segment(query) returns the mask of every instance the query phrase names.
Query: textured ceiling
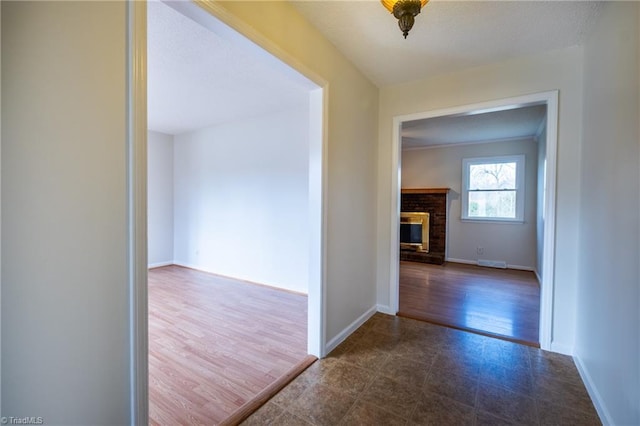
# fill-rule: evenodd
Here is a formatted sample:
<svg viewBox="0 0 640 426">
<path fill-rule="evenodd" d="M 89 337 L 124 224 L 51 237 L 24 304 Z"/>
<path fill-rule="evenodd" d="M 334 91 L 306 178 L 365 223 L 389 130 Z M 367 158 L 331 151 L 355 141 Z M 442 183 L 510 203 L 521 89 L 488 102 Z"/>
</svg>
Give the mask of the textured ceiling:
<svg viewBox="0 0 640 426">
<path fill-rule="evenodd" d="M 557 1 L 455 1 L 431 0 L 416 18 L 415 24 L 406 41 L 402 36 L 395 18 L 376 0 L 352 1 L 292 1 L 294 7 L 379 87 L 387 85 L 405 82 L 519 56 L 581 44 L 601 9 L 601 4 L 597 2 Z"/>
<path fill-rule="evenodd" d="M 291 78 L 291 70 L 285 70 L 282 64 L 274 66 L 274 60 L 264 60 L 264 52 L 251 43 L 239 41 L 237 34 L 230 40 L 228 28 L 218 34 L 160 2 L 148 2 L 148 128 L 171 135 L 235 120 L 244 117 L 257 116 L 272 111 L 300 105 L 308 100 L 308 94 L 313 84 L 301 78 Z"/>
<path fill-rule="evenodd" d="M 408 149 L 429 146 L 431 147 L 465 143 L 476 143 L 530 137 L 534 137 L 539 129 L 546 115 L 546 105 L 537 105 L 525 107 L 478 114 L 447 116 L 404 122 L 402 126 L 402 149 Z"/>
</svg>

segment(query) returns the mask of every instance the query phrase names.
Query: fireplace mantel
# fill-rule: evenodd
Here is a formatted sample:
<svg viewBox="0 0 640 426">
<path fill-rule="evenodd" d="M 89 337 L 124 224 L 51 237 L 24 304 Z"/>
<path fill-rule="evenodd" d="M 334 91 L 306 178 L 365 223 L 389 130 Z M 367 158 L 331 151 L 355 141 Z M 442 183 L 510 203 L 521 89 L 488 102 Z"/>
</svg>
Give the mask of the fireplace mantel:
<svg viewBox="0 0 640 426">
<path fill-rule="evenodd" d="M 450 188 L 402 188 L 400 193 L 407 194 L 447 194 L 450 190 Z"/>
</svg>

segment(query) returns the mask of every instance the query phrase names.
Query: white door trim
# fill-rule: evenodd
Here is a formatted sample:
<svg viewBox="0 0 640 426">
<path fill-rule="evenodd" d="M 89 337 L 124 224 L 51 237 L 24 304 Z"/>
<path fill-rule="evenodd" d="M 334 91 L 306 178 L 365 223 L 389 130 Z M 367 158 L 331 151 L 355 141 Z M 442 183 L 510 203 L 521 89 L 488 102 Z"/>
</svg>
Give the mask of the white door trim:
<svg viewBox="0 0 640 426">
<path fill-rule="evenodd" d="M 554 277 L 556 196 L 556 181 L 558 114 L 558 90 L 544 92 L 442 109 L 393 117 L 391 161 L 392 172 L 391 193 L 392 204 L 391 208 L 390 269 L 390 307 L 393 314 L 399 311 L 399 227 L 401 184 L 401 128 L 402 122 L 451 115 L 464 115 L 495 111 L 535 104 L 547 104 L 546 134 L 546 176 L 547 190 L 545 194 L 545 223 L 543 241 L 543 251 L 540 314 L 540 344 L 542 349 L 551 350 L 552 332 Z"/>
<path fill-rule="evenodd" d="M 146 1 L 135 1 L 127 3 L 127 158 L 127 232 L 128 250 L 127 255 L 129 290 L 130 364 L 130 425 L 148 424 L 148 349 L 147 250 L 147 95 L 146 86 L 147 66 L 147 20 Z"/>
</svg>

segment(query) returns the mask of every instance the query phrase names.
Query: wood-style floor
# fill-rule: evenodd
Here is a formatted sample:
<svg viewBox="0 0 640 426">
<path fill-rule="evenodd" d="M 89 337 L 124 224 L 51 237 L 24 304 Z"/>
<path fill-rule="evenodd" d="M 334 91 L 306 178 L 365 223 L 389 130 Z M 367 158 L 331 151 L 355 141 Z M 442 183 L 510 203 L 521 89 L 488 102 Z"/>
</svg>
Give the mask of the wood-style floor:
<svg viewBox="0 0 640 426">
<path fill-rule="evenodd" d="M 177 425 L 218 424 L 306 357 L 307 296 L 234 280 L 177 266 L 149 270 L 149 391 L 150 425 Z"/>
<path fill-rule="evenodd" d="M 400 262 L 400 296 L 399 315 L 480 333 L 534 346 L 539 346 L 539 326 L 540 288 L 537 280 L 533 272 L 489 268 L 453 263 L 442 265 L 433 265 L 414 262 Z"/>
</svg>

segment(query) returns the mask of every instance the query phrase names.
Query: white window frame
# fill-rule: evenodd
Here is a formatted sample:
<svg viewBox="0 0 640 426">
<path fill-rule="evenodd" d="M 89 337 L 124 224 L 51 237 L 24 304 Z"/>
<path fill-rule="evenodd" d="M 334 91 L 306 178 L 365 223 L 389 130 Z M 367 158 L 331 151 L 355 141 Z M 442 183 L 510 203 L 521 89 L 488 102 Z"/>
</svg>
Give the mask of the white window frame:
<svg viewBox="0 0 640 426">
<path fill-rule="evenodd" d="M 518 155 L 499 156 L 487 157 L 463 158 L 462 171 L 461 210 L 461 220 L 465 221 L 476 222 L 524 223 L 525 185 L 525 154 Z M 469 184 L 469 170 L 471 165 L 485 164 L 509 163 L 516 162 L 516 218 L 484 217 L 468 216 Z"/>
</svg>

